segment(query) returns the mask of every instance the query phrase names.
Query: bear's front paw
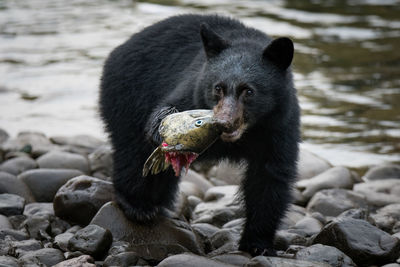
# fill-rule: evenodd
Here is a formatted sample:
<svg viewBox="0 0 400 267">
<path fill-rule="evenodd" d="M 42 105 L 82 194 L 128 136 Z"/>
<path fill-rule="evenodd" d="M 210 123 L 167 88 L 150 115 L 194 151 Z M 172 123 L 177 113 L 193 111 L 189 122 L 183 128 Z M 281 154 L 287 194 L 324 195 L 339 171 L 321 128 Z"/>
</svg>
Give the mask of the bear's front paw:
<svg viewBox="0 0 400 267">
<path fill-rule="evenodd" d="M 240 243 L 239 250 L 244 251 L 250 253 L 253 257 L 258 256 L 277 256 L 276 252 L 272 247 L 268 246 L 264 246 L 250 243 L 251 244 L 241 244 Z"/>
</svg>

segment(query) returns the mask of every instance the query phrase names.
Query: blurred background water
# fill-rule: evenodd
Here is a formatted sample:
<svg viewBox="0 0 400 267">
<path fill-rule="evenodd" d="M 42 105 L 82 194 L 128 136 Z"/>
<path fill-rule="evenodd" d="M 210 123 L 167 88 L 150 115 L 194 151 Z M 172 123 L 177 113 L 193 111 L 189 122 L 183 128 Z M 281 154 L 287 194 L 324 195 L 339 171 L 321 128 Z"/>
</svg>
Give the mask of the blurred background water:
<svg viewBox="0 0 400 267">
<path fill-rule="evenodd" d="M 105 136 L 97 111 L 97 102 L 99 79 L 103 62 L 108 53 L 132 34 L 157 21 L 176 14 L 190 13 L 222 13 L 239 18 L 246 24 L 259 29 L 272 36 L 288 36 L 294 40 L 296 53 L 294 63 L 295 81 L 302 109 L 303 146 L 336 164 L 357 168 L 388 162 L 400 162 L 400 0 L 303 0 L 167 0 L 161 1 L 101 0 L 31 0 L 27 1 L 9 0 L 0 0 L 0 127 L 14 135 L 23 130 L 35 130 L 51 135 L 89 134 L 101 138 Z"/>
</svg>

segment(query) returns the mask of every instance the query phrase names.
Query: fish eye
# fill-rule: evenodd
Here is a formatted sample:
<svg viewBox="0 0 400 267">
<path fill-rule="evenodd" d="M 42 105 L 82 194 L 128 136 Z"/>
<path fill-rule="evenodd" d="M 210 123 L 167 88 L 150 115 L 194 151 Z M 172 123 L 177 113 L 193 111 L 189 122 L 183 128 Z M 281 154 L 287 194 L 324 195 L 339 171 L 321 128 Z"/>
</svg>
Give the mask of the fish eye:
<svg viewBox="0 0 400 267">
<path fill-rule="evenodd" d="M 195 126 L 197 127 L 199 127 L 203 124 L 203 120 L 198 120 L 195 122 Z"/>
</svg>

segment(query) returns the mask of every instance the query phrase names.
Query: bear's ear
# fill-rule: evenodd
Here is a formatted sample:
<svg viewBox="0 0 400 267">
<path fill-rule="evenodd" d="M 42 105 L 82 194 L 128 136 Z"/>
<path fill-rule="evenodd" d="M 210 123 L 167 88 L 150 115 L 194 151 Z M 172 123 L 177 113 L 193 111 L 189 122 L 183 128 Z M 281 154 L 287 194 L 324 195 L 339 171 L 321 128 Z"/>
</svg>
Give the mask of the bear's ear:
<svg viewBox="0 0 400 267">
<path fill-rule="evenodd" d="M 293 58 L 294 48 L 293 43 L 289 38 L 283 37 L 282 38 L 278 38 L 273 40 L 265 49 L 263 53 L 263 59 L 267 59 L 280 68 L 280 69 L 285 70 L 289 67 L 291 63 Z"/>
<path fill-rule="evenodd" d="M 207 24 L 203 23 L 200 27 L 200 33 L 205 51 L 206 54 L 208 58 L 211 58 L 218 55 L 220 52 L 229 47 L 229 43 L 216 33 L 212 30 L 211 30 Z"/>
</svg>

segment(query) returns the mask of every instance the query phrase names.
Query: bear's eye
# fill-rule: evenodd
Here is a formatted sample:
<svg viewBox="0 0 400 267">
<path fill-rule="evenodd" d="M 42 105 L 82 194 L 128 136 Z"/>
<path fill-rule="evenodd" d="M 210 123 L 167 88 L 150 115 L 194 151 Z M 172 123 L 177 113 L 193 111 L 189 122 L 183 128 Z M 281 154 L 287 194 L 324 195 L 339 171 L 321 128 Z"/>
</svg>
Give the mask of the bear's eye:
<svg viewBox="0 0 400 267">
<path fill-rule="evenodd" d="M 249 88 L 247 89 L 245 89 L 245 94 L 248 98 L 249 97 L 254 95 L 254 90 Z"/>
</svg>

